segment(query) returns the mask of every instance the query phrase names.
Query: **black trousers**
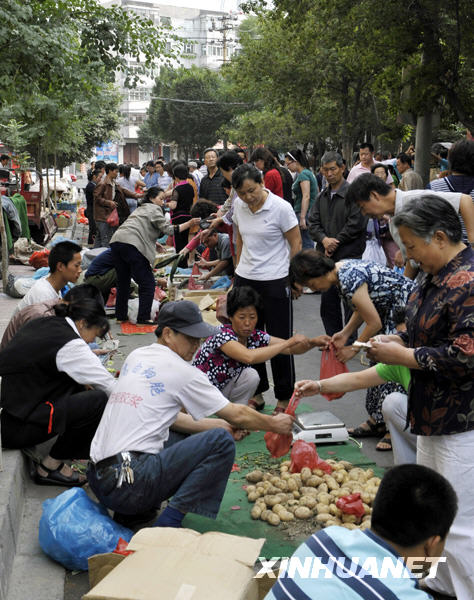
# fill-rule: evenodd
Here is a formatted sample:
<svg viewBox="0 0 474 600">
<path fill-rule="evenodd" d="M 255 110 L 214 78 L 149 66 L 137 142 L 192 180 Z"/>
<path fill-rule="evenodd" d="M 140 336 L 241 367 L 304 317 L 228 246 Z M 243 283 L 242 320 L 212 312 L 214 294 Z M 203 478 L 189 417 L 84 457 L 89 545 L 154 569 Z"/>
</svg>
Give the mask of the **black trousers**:
<svg viewBox="0 0 474 600">
<path fill-rule="evenodd" d="M 235 277 L 234 286 L 249 286 L 259 293 L 262 299 L 263 309 L 256 327 L 265 331 L 272 336 L 287 339 L 293 335 L 293 317 L 291 291 L 289 285 L 288 278 L 268 281 L 261 281 L 249 280 L 236 275 Z M 289 400 L 293 392 L 295 380 L 294 356 L 279 354 L 271 360 L 271 365 L 274 384 L 275 399 L 283 401 Z M 268 390 L 269 386 L 265 363 L 254 365 L 260 376 L 260 383 L 256 391 L 257 394 Z"/>
<path fill-rule="evenodd" d="M 88 459 L 90 455 L 90 445 L 101 418 L 107 402 L 107 395 L 103 391 L 91 390 L 73 394 L 64 399 L 61 409 L 65 414 L 65 429 L 60 434 L 50 451 L 50 456 L 58 460 L 71 459 Z M 4 448 L 20 449 L 42 443 L 56 436 L 57 432 L 53 425 L 52 432 L 48 434 L 48 425 L 49 421 L 34 423 L 25 422 L 11 415 L 3 410 L 0 416 L 1 426 L 2 444 Z"/>
<path fill-rule="evenodd" d="M 321 298 L 320 313 L 326 334 L 331 336 L 340 331 L 341 331 L 352 315 L 352 311 L 348 304 L 342 299 L 338 293 L 337 288 L 334 286 L 327 291 L 321 293 Z"/>
</svg>

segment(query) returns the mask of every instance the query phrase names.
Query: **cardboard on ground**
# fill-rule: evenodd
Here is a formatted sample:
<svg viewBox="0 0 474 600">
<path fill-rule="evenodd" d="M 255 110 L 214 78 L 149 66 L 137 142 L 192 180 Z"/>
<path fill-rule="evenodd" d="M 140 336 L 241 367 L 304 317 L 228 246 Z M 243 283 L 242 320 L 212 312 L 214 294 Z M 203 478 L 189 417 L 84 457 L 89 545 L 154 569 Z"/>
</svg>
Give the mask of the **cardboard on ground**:
<svg viewBox="0 0 474 600">
<path fill-rule="evenodd" d="M 128 546 L 128 550 L 135 550 L 134 554 L 127 556 L 84 596 L 82 600 L 155 600 L 159 598 L 170 600 L 258 600 L 258 580 L 254 579 L 253 567 L 265 540 L 237 536 L 216 532 L 199 533 L 189 529 L 163 528 L 145 528 L 134 535 Z M 89 559 L 90 581 L 97 580 L 97 568 L 107 573 L 107 558 L 111 554 L 95 555 Z M 112 555 L 113 564 L 117 562 L 116 555 Z"/>
</svg>

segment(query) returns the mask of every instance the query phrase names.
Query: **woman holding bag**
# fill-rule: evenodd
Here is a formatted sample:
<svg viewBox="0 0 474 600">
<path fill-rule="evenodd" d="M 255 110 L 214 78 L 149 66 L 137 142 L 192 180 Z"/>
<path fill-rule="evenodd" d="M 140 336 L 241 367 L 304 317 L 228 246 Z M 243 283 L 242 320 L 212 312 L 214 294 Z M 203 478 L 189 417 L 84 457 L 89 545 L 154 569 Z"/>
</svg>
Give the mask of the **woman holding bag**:
<svg viewBox="0 0 474 600">
<path fill-rule="evenodd" d="M 343 330 L 334 334 L 331 341 L 337 347 L 337 358 L 344 362 L 355 356 L 359 350 L 346 345 L 351 335 L 355 333 L 361 325 L 366 324 L 356 341 L 366 342 L 378 333 L 394 334 L 397 328 L 392 313 L 397 306 L 405 306 L 415 282 L 390 269 L 375 263 L 352 259 L 335 262 L 331 259 L 314 250 L 304 250 L 293 257 L 290 265 L 291 273 L 296 283 L 308 287 L 313 291 L 326 291 L 335 285 L 343 299 L 349 303 L 353 309 L 353 314 Z M 366 398 L 366 408 L 370 418 L 350 433 L 356 437 L 370 437 L 384 434 L 386 429 L 381 410 L 382 403 L 386 395 L 395 391 L 404 392 L 401 388 L 390 383 L 369 389 Z M 382 451 L 391 450 L 389 433 L 379 442 L 377 449 Z"/>
<path fill-rule="evenodd" d="M 153 324 L 150 317 L 155 288 L 155 281 L 152 268 L 156 255 L 156 239 L 164 234 L 172 235 L 187 230 L 191 225 L 200 222 L 199 218 L 189 220 L 178 225 L 172 225 L 167 222 L 162 208 L 164 201 L 164 191 L 155 187 L 148 190 L 142 203 L 117 230 L 110 241 L 110 245 L 117 275 L 116 317 L 118 321 L 126 321 L 128 317 L 128 300 L 131 278 L 135 280 L 139 288 L 139 306 L 137 318 L 137 323 L 142 325 Z"/>
</svg>

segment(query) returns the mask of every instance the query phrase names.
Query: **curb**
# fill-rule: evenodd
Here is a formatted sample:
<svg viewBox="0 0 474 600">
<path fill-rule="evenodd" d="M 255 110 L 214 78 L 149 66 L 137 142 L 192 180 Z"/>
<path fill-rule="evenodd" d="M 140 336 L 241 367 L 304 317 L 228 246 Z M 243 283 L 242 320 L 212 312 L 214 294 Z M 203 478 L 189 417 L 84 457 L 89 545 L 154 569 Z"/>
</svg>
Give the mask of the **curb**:
<svg viewBox="0 0 474 600">
<path fill-rule="evenodd" d="M 6 600 L 15 557 L 18 548 L 20 527 L 25 501 L 25 493 L 26 481 L 28 476 L 26 462 L 20 451 L 16 450 L 3 450 L 3 465 L 4 469 L 0 474 L 0 600 Z"/>
</svg>

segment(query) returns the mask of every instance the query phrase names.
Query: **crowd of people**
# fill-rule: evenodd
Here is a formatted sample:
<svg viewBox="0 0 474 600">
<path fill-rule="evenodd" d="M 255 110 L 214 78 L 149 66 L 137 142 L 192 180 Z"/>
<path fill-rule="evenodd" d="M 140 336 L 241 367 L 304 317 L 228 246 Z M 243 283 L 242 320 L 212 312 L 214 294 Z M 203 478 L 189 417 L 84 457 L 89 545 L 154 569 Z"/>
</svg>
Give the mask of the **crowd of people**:
<svg viewBox="0 0 474 600">
<path fill-rule="evenodd" d="M 297 147 L 280 155 L 269 148 L 258 148 L 249 156 L 240 148 L 223 152 L 207 148 L 202 171 L 196 161 L 147 162 L 142 173 L 126 165 L 94 163 L 86 190 L 90 245 L 103 249 L 88 269 L 89 276 L 62 298 L 61 289 L 77 282 L 81 273 L 81 247 L 72 242 L 58 242 L 49 255 L 50 274 L 36 283 L 20 303 L 1 343 L 0 354 L 2 440 L 5 447 L 24 448 L 58 437 L 47 456 L 37 466 L 35 478 L 39 484 L 82 486 L 87 478 L 69 467 L 69 459 L 89 459 L 87 480 L 99 500 L 115 513 L 114 519 L 129 526 L 154 520 L 156 526 L 179 527 L 188 512 L 216 518 L 234 460 L 235 443 L 254 429 L 291 434 L 293 418 L 285 412 L 290 397 L 366 389 L 367 420 L 349 431 L 353 437 L 380 436 L 378 451 L 393 451 L 396 467 L 387 474 L 377 497 L 369 540 L 348 531 L 319 532 L 296 553 L 314 553 L 329 542 L 349 551 L 353 543 L 378 553 L 388 544 L 396 555 L 429 557 L 444 551 L 447 561 L 429 583 L 436 590 L 467 600 L 474 596 L 473 500 L 470 491 L 474 481 L 474 343 L 473 326 L 474 252 L 474 141 L 463 140 L 453 145 L 448 155 L 449 169 L 424 189 L 409 152 L 375 162 L 373 145 L 361 143 L 358 161 L 349 172 L 341 154 L 330 150 L 321 157 L 319 172 L 311 170 L 307 155 Z M 199 265 L 203 281 L 225 273 L 234 278 L 227 296 L 227 323 L 215 329 L 204 322 L 197 304 L 185 301 L 163 303 L 156 321 L 156 342 L 129 353 L 115 381 L 89 345 L 109 331 L 104 305 L 113 280 L 117 289 L 115 318 L 126 321 L 131 280 L 138 284 L 138 325 L 153 324 L 151 310 L 156 284 L 153 267 L 162 237 L 167 235 L 185 266 Z M 340 362 L 350 361 L 366 345 L 370 368 L 318 381 L 295 381 L 294 355 L 332 346 Z M 326 334 L 311 338 L 293 332 L 293 302 L 302 293 L 320 293 L 320 316 Z M 269 598 L 291 598 L 298 586 L 311 597 L 304 584 L 284 573 Z M 272 415 L 265 414 L 263 393 L 269 389 L 265 363 L 271 361 L 276 403 Z M 156 512 L 165 499 L 169 503 L 156 520 Z M 107 274 L 107 288 L 94 287 Z M 380 249 L 369 255 L 370 240 Z"/>
</svg>

